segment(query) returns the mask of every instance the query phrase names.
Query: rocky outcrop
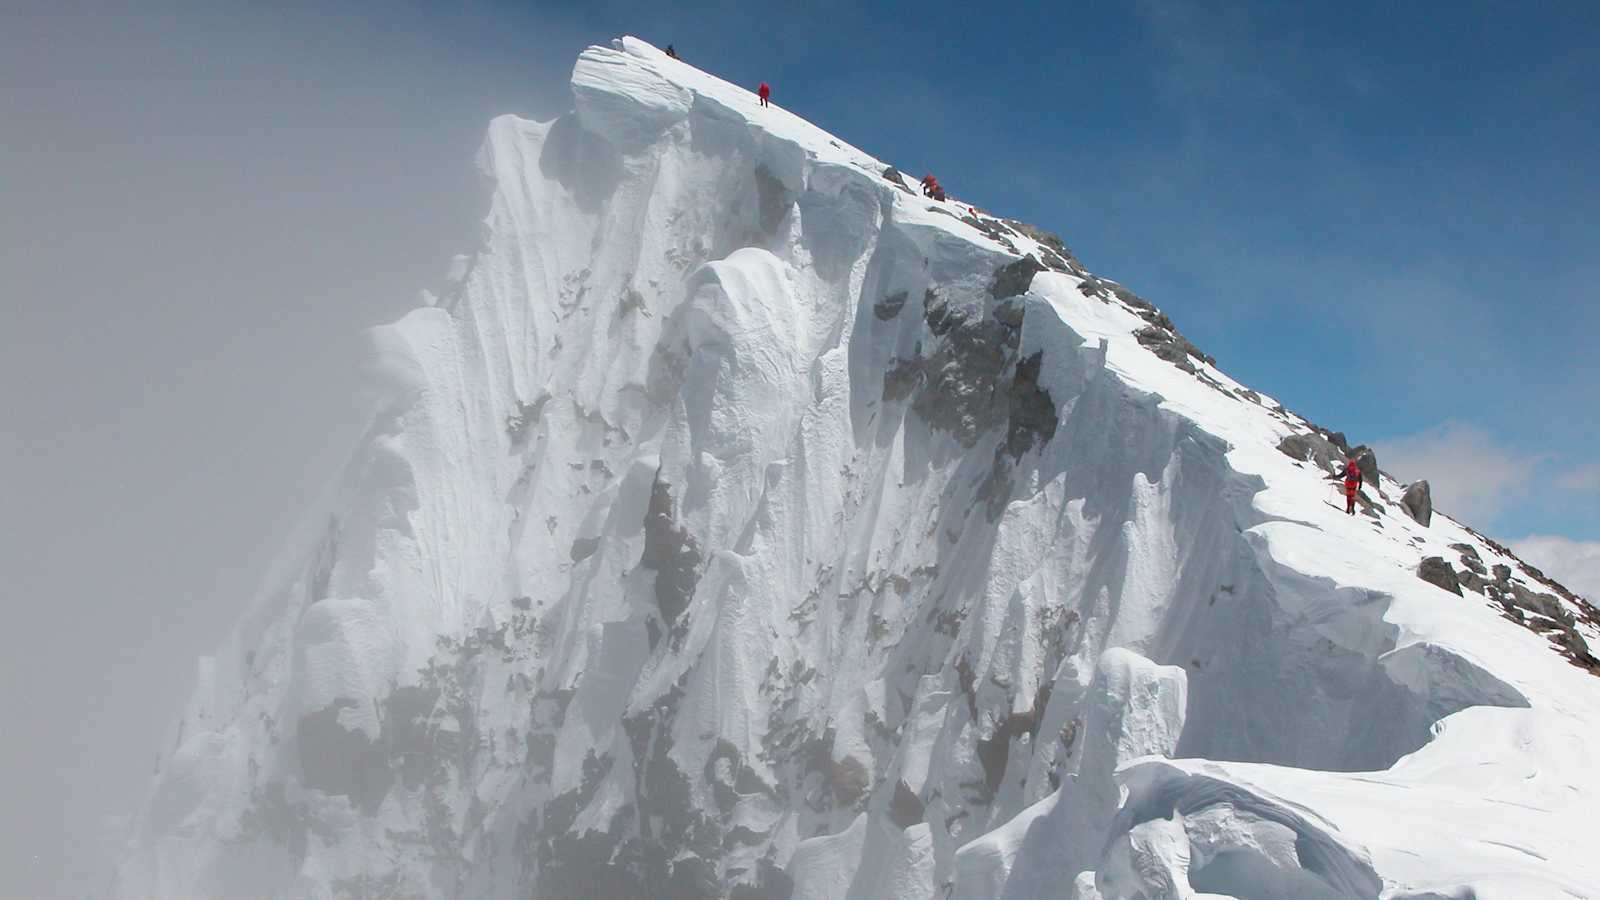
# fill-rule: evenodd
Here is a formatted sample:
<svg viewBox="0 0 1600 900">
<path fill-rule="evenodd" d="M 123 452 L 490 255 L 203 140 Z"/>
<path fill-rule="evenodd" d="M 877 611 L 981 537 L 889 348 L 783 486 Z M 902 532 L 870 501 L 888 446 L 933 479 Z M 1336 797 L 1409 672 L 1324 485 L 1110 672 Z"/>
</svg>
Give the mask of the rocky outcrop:
<svg viewBox="0 0 1600 900">
<path fill-rule="evenodd" d="M 1362 473 L 1363 487 L 1369 487 L 1376 491 L 1381 491 L 1380 484 L 1380 472 L 1376 455 L 1372 448 L 1362 444 L 1351 451 L 1351 455 L 1357 463 Z"/>
<path fill-rule="evenodd" d="M 1586 641 L 1577 630 L 1579 617 L 1568 604 L 1577 599 L 1569 596 L 1566 602 L 1554 594 L 1535 591 L 1513 580 L 1511 567 L 1498 563 L 1492 569 L 1493 581 L 1486 581 L 1475 571 L 1462 572 L 1462 584 L 1487 595 L 1489 599 L 1498 604 L 1506 617 L 1528 629 L 1544 635 L 1560 653 L 1575 664 L 1595 674 L 1600 674 L 1600 661 L 1590 651 Z M 1585 621 L 1589 621 L 1589 608 L 1584 603 L 1577 608 L 1584 613 Z M 1463 551 L 1463 562 L 1469 558 Z"/>
<path fill-rule="evenodd" d="M 874 305 L 873 310 L 875 317 L 882 321 L 887 321 L 897 317 L 907 301 L 909 295 L 907 291 L 902 290 L 885 296 Z"/>
<path fill-rule="evenodd" d="M 644 523 L 645 545 L 640 565 L 656 572 L 655 592 L 661 617 L 670 626 L 688 606 L 699 578 L 699 570 L 702 557 L 694 537 L 676 518 L 670 486 L 661 480 L 659 473 L 653 485 Z"/>
<path fill-rule="evenodd" d="M 1338 449 L 1328 440 L 1316 432 L 1289 434 L 1278 445 L 1279 450 L 1294 459 L 1316 464 L 1319 469 L 1328 470 L 1334 466 L 1334 461 L 1338 456 Z"/>
<path fill-rule="evenodd" d="M 1198 359 L 1203 355 L 1188 341 L 1175 331 L 1150 324 L 1136 332 L 1136 338 L 1140 344 L 1153 352 L 1160 358 L 1191 374 L 1197 371 L 1190 357 Z"/>
<path fill-rule="evenodd" d="M 1460 584 L 1455 572 L 1448 562 L 1441 557 L 1434 556 L 1423 559 L 1417 570 L 1418 577 L 1445 590 L 1452 592 L 1458 596 L 1462 596 Z"/>
<path fill-rule="evenodd" d="M 992 296 L 998 300 L 1020 295 L 1027 292 L 1035 275 L 1047 268 L 1030 255 L 997 268 L 990 290 Z"/>
<path fill-rule="evenodd" d="M 1401 499 L 1401 504 L 1413 520 L 1425 527 L 1430 525 L 1433 511 L 1431 500 L 1431 492 L 1429 484 L 1426 480 L 1420 480 L 1410 484 L 1406 489 Z"/>
<path fill-rule="evenodd" d="M 1084 274 L 1083 267 L 1074 254 L 1056 234 L 1020 221 L 1007 219 L 1004 223 L 1015 231 L 1038 242 L 1043 248 L 1043 261 L 1049 268 L 1073 274 Z"/>
</svg>

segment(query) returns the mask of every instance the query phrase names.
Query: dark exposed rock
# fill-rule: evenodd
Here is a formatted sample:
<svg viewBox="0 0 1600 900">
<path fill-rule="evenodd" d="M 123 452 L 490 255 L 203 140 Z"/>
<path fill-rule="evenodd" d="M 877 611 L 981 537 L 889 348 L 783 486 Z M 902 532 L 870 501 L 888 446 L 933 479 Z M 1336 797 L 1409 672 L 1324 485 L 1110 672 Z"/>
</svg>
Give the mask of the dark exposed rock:
<svg viewBox="0 0 1600 900">
<path fill-rule="evenodd" d="M 1365 445 L 1361 445 L 1354 448 L 1351 453 L 1361 470 L 1363 486 L 1380 490 L 1380 472 L 1376 455 L 1372 448 Z"/>
<path fill-rule="evenodd" d="M 925 815 L 925 805 L 917 793 L 911 790 L 904 780 L 898 780 L 890 808 L 890 816 L 895 825 L 903 829 L 911 827 L 924 821 Z"/>
<path fill-rule="evenodd" d="M 572 827 L 611 771 L 613 760 L 609 757 L 599 757 L 591 749 L 583 762 L 583 778 L 579 787 L 556 796 L 547 803 L 533 850 L 542 864 L 539 879 L 541 892 L 550 896 L 594 898 L 598 900 L 622 900 L 629 897 L 647 896 L 645 889 L 646 879 L 639 870 L 645 865 L 625 852 L 623 830 L 614 818 L 609 829 L 576 831 Z M 670 872 L 664 865 L 649 874 L 664 879 Z"/>
<path fill-rule="evenodd" d="M 835 808 L 858 809 L 863 805 L 867 797 L 872 781 L 871 776 L 866 765 L 856 757 L 847 755 L 842 759 L 832 762 L 825 773 L 826 781 L 832 792 Z"/>
<path fill-rule="evenodd" d="M 1053 233 L 1019 221 L 1007 219 L 1006 224 L 1019 233 L 1034 240 L 1050 251 L 1044 255 L 1044 261 L 1050 268 L 1065 272 L 1082 272 L 1082 265 L 1071 250 L 1067 247 L 1059 236 Z"/>
<path fill-rule="evenodd" d="M 1035 275 L 1046 269 L 1034 256 L 1029 255 L 1000 267 L 996 272 L 990 290 L 991 295 L 998 300 L 1023 294 L 1028 291 Z"/>
<path fill-rule="evenodd" d="M 1005 387 L 1006 440 L 996 447 L 993 463 L 989 472 L 978 486 L 975 497 L 983 502 L 986 514 L 991 521 L 997 520 L 1003 511 L 1011 493 L 1011 473 L 1014 463 L 1036 446 L 1043 446 L 1053 438 L 1059 423 L 1056 406 L 1047 391 L 1040 387 L 1038 380 L 1044 353 L 1040 351 L 1017 362 L 1011 378 Z"/>
<path fill-rule="evenodd" d="M 1509 596 L 1489 585 L 1488 590 L 1489 597 L 1500 606 L 1507 617 L 1518 624 L 1526 625 L 1526 617 L 1523 611 L 1510 602 Z"/>
<path fill-rule="evenodd" d="M 1176 328 L 1170 317 L 1158 310 L 1139 311 L 1139 317 L 1148 323 L 1151 327 L 1174 332 Z"/>
<path fill-rule="evenodd" d="M 1593 656 L 1584 638 L 1578 633 L 1574 627 L 1568 626 L 1561 629 L 1559 634 L 1554 640 L 1558 647 L 1562 650 L 1577 664 L 1593 672 L 1600 668 L 1600 660 Z"/>
<path fill-rule="evenodd" d="M 600 543 L 600 539 L 596 537 L 575 539 L 569 553 L 570 559 L 574 562 L 582 561 L 595 553 Z"/>
<path fill-rule="evenodd" d="M 684 678 L 651 706 L 623 719 L 623 729 L 632 750 L 635 807 L 621 809 L 604 836 L 614 845 L 607 859 L 586 858 L 581 866 L 571 865 L 560 855 L 564 849 L 562 833 L 572 829 L 572 814 L 546 815 L 545 833 L 555 836 L 543 849 L 542 861 L 565 868 L 571 878 L 620 878 L 617 890 L 633 890 L 629 893 L 604 894 L 576 879 L 560 882 L 571 891 L 541 890 L 540 896 L 598 898 L 719 898 L 727 895 L 717 870 L 730 834 L 727 825 L 695 807 L 695 788 L 690 778 L 672 758 L 674 722 L 684 695 Z M 586 761 L 582 802 L 575 807 L 580 812 L 595 792 L 590 788 L 590 766 Z M 595 773 L 602 779 L 611 766 L 607 760 Z"/>
<path fill-rule="evenodd" d="M 623 293 L 619 302 L 618 318 L 625 318 L 629 313 L 643 311 L 648 314 L 644 297 L 636 288 L 629 286 Z"/>
<path fill-rule="evenodd" d="M 389 744 L 389 754 L 398 761 L 402 781 L 408 789 L 414 789 L 431 777 L 438 775 L 448 760 L 459 752 L 459 735 L 454 731 L 439 728 L 433 714 L 440 697 L 439 688 L 425 686 L 404 686 L 396 689 L 385 702 L 384 730 Z"/>
<path fill-rule="evenodd" d="M 1038 728 L 1044 717 L 1052 691 L 1050 683 L 1044 683 L 1035 695 L 1031 708 L 1022 712 L 1011 712 L 1003 718 L 992 720 L 993 731 L 990 737 L 979 739 L 975 748 L 985 774 L 985 785 L 987 796 L 992 798 L 999 788 L 1007 765 L 1012 739 L 1028 734 L 1030 741 L 1037 738 Z"/>
<path fill-rule="evenodd" d="M 1495 582 L 1503 585 L 1509 583 L 1512 573 L 1509 566 L 1502 564 L 1497 564 L 1492 567 L 1492 571 L 1494 575 Z"/>
<path fill-rule="evenodd" d="M 967 215 L 957 217 L 963 222 L 982 232 L 991 239 L 997 242 L 1010 253 L 1018 252 L 1017 246 L 1008 238 L 1009 231 L 996 220 L 983 218 L 973 215 Z"/>
<path fill-rule="evenodd" d="M 931 353 L 923 355 L 920 345 L 917 357 L 892 361 L 885 376 L 883 397 L 886 401 L 911 396 L 913 410 L 935 429 L 949 433 L 964 447 L 972 447 L 981 435 L 1003 422 L 1008 410 L 1002 392 L 1005 373 L 1010 364 L 1019 331 L 992 317 L 975 318 L 949 306 L 932 288 L 925 295 L 924 317 L 930 332 L 939 339 Z"/>
<path fill-rule="evenodd" d="M 241 817 L 240 828 L 246 834 L 263 834 L 288 849 L 291 857 L 297 861 L 303 860 L 307 850 L 309 834 L 317 827 L 315 821 L 310 815 L 307 804 L 288 802 L 284 782 L 275 780 L 266 784 L 264 789 L 251 789 L 252 804 Z"/>
<path fill-rule="evenodd" d="M 1575 624 L 1575 616 L 1565 608 L 1558 598 L 1551 594 L 1531 591 L 1519 584 L 1512 583 L 1511 588 L 1512 601 L 1516 606 L 1570 626 Z"/>
<path fill-rule="evenodd" d="M 1007 344 L 1015 348 L 1017 342 L 1011 338 L 1019 336 L 1014 333 L 1021 327 L 1025 316 L 1025 304 L 1021 297 L 1011 297 L 997 304 L 993 310 L 993 314 L 997 321 L 1013 331 L 1008 337 Z"/>
<path fill-rule="evenodd" d="M 898 401 L 909 397 L 922 382 L 924 360 L 920 355 L 909 358 L 893 359 L 885 373 L 882 396 L 885 401 Z"/>
<path fill-rule="evenodd" d="M 662 617 L 669 625 L 675 622 L 688 606 L 698 582 L 701 557 L 696 540 L 685 527 L 675 521 L 674 504 L 669 487 L 657 472 L 644 522 L 645 545 L 640 564 L 656 572 L 655 592 Z"/>
<path fill-rule="evenodd" d="M 1417 523 L 1426 527 L 1431 523 L 1432 510 L 1430 484 L 1425 480 L 1420 480 L 1408 485 L 1401 499 L 1401 503 L 1407 512 Z"/>
<path fill-rule="evenodd" d="M 1037 445 L 1041 446 L 1052 439 L 1058 426 L 1057 409 L 1049 394 L 1039 386 L 1038 380 L 1044 352 L 1039 351 L 1017 362 L 1014 375 L 1006 391 L 1009 422 L 1005 449 L 1014 458 L 1018 458 Z"/>
<path fill-rule="evenodd" d="M 874 306 L 874 315 L 880 320 L 886 321 L 895 318 L 903 308 L 908 298 L 908 292 L 903 290 L 888 295 L 879 300 Z"/>
<path fill-rule="evenodd" d="M 516 411 L 506 417 L 506 430 L 513 447 L 519 446 L 525 442 L 531 427 L 539 422 L 545 405 L 550 398 L 548 394 L 543 394 L 531 403 L 518 402 Z"/>
<path fill-rule="evenodd" d="M 1471 590 L 1480 594 L 1485 594 L 1485 584 L 1479 573 L 1469 570 L 1464 570 L 1457 574 L 1460 586 L 1464 589 Z"/>
<path fill-rule="evenodd" d="M 1320 470 L 1328 470 L 1337 456 L 1336 449 L 1331 443 L 1319 434 L 1312 432 L 1287 435 L 1278 445 L 1279 450 L 1294 459 L 1314 463 Z"/>
<path fill-rule="evenodd" d="M 1423 559 L 1417 570 L 1418 577 L 1445 590 L 1449 591 L 1459 596 L 1462 594 L 1458 579 L 1451 565 L 1441 557 L 1434 556 Z"/>
<path fill-rule="evenodd" d="M 978 715 L 976 704 L 976 673 L 967 654 L 963 653 L 958 659 L 955 666 L 958 678 L 958 682 L 967 702 L 970 718 L 976 722 Z"/>
<path fill-rule="evenodd" d="M 381 743 L 358 729 L 347 728 L 339 720 L 341 710 L 357 708 L 357 700 L 341 698 L 325 708 L 300 717 L 297 731 L 302 779 L 306 786 L 327 792 L 346 796 L 367 815 L 375 814 L 392 785 L 393 775 L 388 764 L 388 755 Z"/>
<path fill-rule="evenodd" d="M 906 184 L 901 173 L 893 166 L 887 166 L 882 174 L 882 177 L 904 192 L 915 197 L 915 192 Z"/>
<path fill-rule="evenodd" d="M 758 863 L 756 880 L 754 884 L 734 884 L 728 900 L 790 900 L 794 891 L 794 885 L 792 877 L 768 858 L 763 858 Z"/>
<path fill-rule="evenodd" d="M 1191 373 L 1196 372 L 1190 357 L 1210 365 L 1215 365 L 1215 359 L 1202 351 L 1180 333 L 1166 315 L 1121 286 L 1093 278 L 1093 288 L 1087 281 L 1079 289 L 1090 296 L 1102 296 L 1109 290 L 1125 303 L 1135 308 L 1138 314 L 1150 324 L 1134 334 L 1140 344 L 1150 349 L 1163 359 Z"/>
<path fill-rule="evenodd" d="M 731 813 L 738 799 L 736 788 L 737 773 L 741 767 L 741 759 L 737 748 L 723 738 L 712 751 L 707 760 L 703 774 L 712 790 L 713 797 L 724 816 Z"/>
<path fill-rule="evenodd" d="M 1467 544 L 1453 544 L 1450 548 L 1460 550 L 1459 559 L 1463 567 L 1481 576 L 1488 577 L 1488 569 L 1472 546 Z"/>
<path fill-rule="evenodd" d="M 1155 326 L 1148 326 L 1137 331 L 1135 336 L 1139 343 L 1149 349 L 1160 358 L 1177 366 L 1181 369 L 1192 374 L 1197 370 L 1191 361 L 1186 341 L 1182 341 L 1175 333 Z"/>
<path fill-rule="evenodd" d="M 1153 304 L 1121 285 L 1113 285 L 1112 292 L 1121 302 L 1136 310 L 1151 313 L 1158 313 L 1157 308 Z"/>
</svg>

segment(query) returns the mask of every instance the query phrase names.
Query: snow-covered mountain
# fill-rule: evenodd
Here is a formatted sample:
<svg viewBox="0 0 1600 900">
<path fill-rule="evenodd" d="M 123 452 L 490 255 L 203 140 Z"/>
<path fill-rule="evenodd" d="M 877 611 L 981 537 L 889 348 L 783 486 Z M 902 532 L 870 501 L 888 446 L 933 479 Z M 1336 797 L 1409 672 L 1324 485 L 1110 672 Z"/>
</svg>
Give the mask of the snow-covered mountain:
<svg viewBox="0 0 1600 900">
<path fill-rule="evenodd" d="M 108 891 L 127 898 L 673 898 L 928 900 L 932 898 L 1527 898 L 1600 896 L 1600 861 L 1588 826 L 1600 794 L 1596 611 L 1411 492 L 1370 467 L 1360 515 L 1346 517 L 1330 475 L 1345 442 L 1227 377 L 1148 302 L 1084 269 L 1057 237 L 962 204 L 927 200 L 885 163 L 640 41 L 585 51 L 571 76 L 576 111 L 550 122 L 496 119 L 481 156 L 495 189 L 481 248 L 460 260 L 442 296 L 374 334 L 373 369 L 388 391 L 360 449 L 224 647 L 207 661 Z"/>
</svg>

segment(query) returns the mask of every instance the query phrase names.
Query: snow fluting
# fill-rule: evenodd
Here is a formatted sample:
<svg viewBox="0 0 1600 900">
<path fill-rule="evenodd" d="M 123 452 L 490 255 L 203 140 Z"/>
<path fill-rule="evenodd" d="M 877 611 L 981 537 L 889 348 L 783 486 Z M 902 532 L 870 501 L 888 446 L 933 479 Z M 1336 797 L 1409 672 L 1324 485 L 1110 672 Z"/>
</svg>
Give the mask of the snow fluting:
<svg viewBox="0 0 1600 900">
<path fill-rule="evenodd" d="M 1399 503 L 1406 486 L 1374 471 L 1358 515 L 1346 517 L 1324 448 L 1336 437 L 1228 377 L 1147 302 L 1086 270 L 1056 237 L 965 204 L 924 199 L 892 168 L 785 111 L 630 37 L 582 53 L 571 76 L 575 110 L 552 121 L 494 120 L 479 161 L 495 188 L 482 239 L 435 302 L 373 332 L 369 369 L 385 394 L 363 441 L 222 648 L 206 659 L 107 892 L 116 897 L 315 898 L 904 898 L 1515 898 L 1596 896 L 1600 865 L 1587 845 L 1599 774 L 1588 741 L 1600 720 L 1600 684 L 1585 667 L 1594 609 L 1443 513 L 1424 527 Z M 1458 560 L 1485 574 L 1459 596 L 1417 576 L 1423 558 Z"/>
</svg>

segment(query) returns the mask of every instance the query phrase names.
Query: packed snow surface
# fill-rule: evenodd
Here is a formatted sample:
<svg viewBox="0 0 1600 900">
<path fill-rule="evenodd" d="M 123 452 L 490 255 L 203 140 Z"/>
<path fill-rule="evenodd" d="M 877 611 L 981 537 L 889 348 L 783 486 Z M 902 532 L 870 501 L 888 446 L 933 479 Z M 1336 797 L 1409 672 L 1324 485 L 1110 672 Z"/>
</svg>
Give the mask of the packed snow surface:
<svg viewBox="0 0 1600 900">
<path fill-rule="evenodd" d="M 387 393 L 365 440 L 224 648 L 207 660 L 108 893 L 124 897 L 860 898 L 1476 898 L 1482 900 L 1600 896 L 1600 855 L 1592 851 L 1600 682 L 1570 659 L 1594 628 L 1576 599 L 1546 595 L 1570 645 L 1565 655 L 1504 597 L 1541 605 L 1544 582 L 1476 533 L 1440 514 L 1424 527 L 1400 508 L 1402 486 L 1373 471 L 1360 514 L 1347 517 L 1324 458 L 1279 450 L 1286 437 L 1327 434 L 1222 373 L 1141 298 L 1087 272 L 1056 238 L 953 199 L 938 204 L 879 161 L 751 94 L 630 38 L 583 52 L 571 76 L 575 111 L 550 122 L 496 119 L 480 160 L 496 186 L 481 248 L 457 263 L 439 300 L 374 333 L 370 368 Z M 1467 554 L 1489 574 L 1459 596 L 1417 577 L 1421 559 Z"/>
</svg>

